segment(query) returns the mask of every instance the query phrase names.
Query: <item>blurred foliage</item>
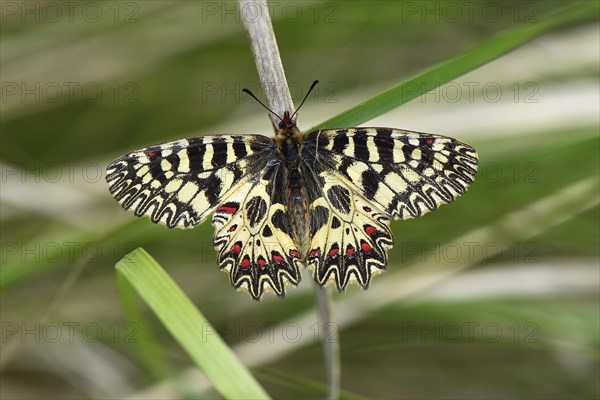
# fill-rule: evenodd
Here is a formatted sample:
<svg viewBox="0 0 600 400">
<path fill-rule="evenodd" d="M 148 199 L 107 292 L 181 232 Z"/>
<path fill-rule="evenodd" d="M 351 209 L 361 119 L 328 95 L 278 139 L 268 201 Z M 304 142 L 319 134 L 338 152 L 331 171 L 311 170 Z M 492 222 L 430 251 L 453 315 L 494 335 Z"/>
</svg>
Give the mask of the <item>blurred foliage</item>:
<svg viewBox="0 0 600 400">
<path fill-rule="evenodd" d="M 114 263 L 136 247 L 144 247 L 157 259 L 231 345 L 244 341 L 231 332 L 232 324 L 287 322 L 315 307 L 307 279 L 284 300 L 268 299 L 258 304 L 232 290 L 226 276 L 218 271 L 211 242 L 212 228 L 208 222 L 191 231 L 172 231 L 121 212 L 106 190 L 103 179 L 62 179 L 59 183 L 46 176 L 53 165 L 63 172 L 72 164 L 77 172 L 88 166 L 105 166 L 110 160 L 131 149 L 186 136 L 217 133 L 272 132 L 268 120 L 253 122 L 265 112 L 240 95 L 246 85 L 260 94 L 252 56 L 233 3 L 174 1 L 76 2 L 72 22 L 63 7 L 60 19 L 50 22 L 44 2 L 3 2 L 0 45 L 2 90 L 0 130 L 2 169 L 2 270 L 0 274 L 2 326 L 2 397 L 106 397 L 108 392 L 125 394 L 157 385 L 161 377 L 193 365 L 164 327 L 142 306 L 149 335 L 139 335 L 156 345 L 158 354 L 148 356 L 142 346 L 105 336 L 99 343 L 83 342 L 97 358 L 86 359 L 72 346 L 59 357 L 56 343 L 33 343 L 5 330 L 19 323 L 72 322 L 84 323 L 97 323 L 104 333 L 126 325 L 131 314 L 124 314 L 115 281 Z M 464 287 L 465 299 L 409 301 L 385 307 L 341 331 L 343 396 L 423 398 L 441 397 L 534 398 L 597 398 L 599 365 L 598 290 L 547 291 L 469 298 L 472 287 Z M 572 1 L 474 2 L 472 18 L 462 2 L 272 2 L 274 27 L 295 102 L 314 79 L 321 80 L 321 89 L 303 111 L 303 117 L 315 112 L 326 119 L 353 105 L 344 99 L 363 101 L 442 61 L 461 54 L 501 32 L 534 23 Z M 391 223 L 397 244 L 390 254 L 390 272 L 420 259 L 404 245 L 414 243 L 426 250 L 499 220 L 582 179 L 599 176 L 599 123 L 586 120 L 567 128 L 559 124 L 543 130 L 525 124 L 507 134 L 481 132 L 467 141 L 479 151 L 482 165 L 476 183 L 462 199 L 422 219 Z M 596 206 L 524 243 L 515 243 L 512 251 L 473 266 L 473 272 L 502 270 L 509 272 L 538 266 L 541 272 L 531 284 L 533 290 L 543 285 L 547 266 L 558 265 L 568 275 L 579 263 L 598 264 L 599 212 Z M 271 397 L 323 397 L 325 377 L 321 345 L 317 341 L 258 368 L 256 375 Z M 588 69 L 569 59 L 574 67 L 534 77 L 543 97 L 554 86 L 598 85 L 598 65 Z M 124 379 L 120 385 L 105 384 L 105 392 L 84 378 L 87 363 L 100 369 L 106 363 Z M 593 24 L 598 16 L 591 13 L 588 19 L 552 32 L 555 42 Z M 491 340 L 479 327 L 499 325 L 503 338 Z M 24 4 L 34 10 L 26 15 L 9 7 Z M 387 280 L 390 273 L 377 277 L 368 292 L 377 291 L 379 281 Z M 334 298 L 363 295 L 356 287 Z M 453 340 L 452 323 L 461 327 L 462 338 Z M 448 4 L 457 4 L 463 15 L 455 19 Z M 80 368 L 69 368 L 63 359 L 71 357 Z M 465 326 L 476 323 L 479 328 L 467 336 Z M 164 369 L 148 367 L 153 361 L 166 363 Z M 47 209 L 31 206 L 45 201 L 53 203 Z M 499 284 L 510 289 L 511 280 L 505 276 Z M 511 336 L 532 334 L 534 342 Z M 528 70 L 525 60 L 513 70 Z M 57 86 L 61 96 L 55 101 L 52 97 Z M 197 394 L 205 398 L 217 396 L 209 392 Z M 92 17 L 97 6 L 103 17 Z M 31 196 L 15 202 L 11 196 Z"/>
<path fill-rule="evenodd" d="M 118 262 L 116 266 L 122 286 L 122 292 L 132 293 L 134 288 L 151 308 L 164 325 L 219 392 L 224 398 L 269 398 L 251 374 L 219 336 L 206 334 L 215 330 L 156 262 L 142 249 L 136 249 Z M 141 351 L 145 354 L 149 353 L 147 345 L 155 340 L 146 336 L 140 339 L 140 345 L 146 347 Z M 148 361 L 148 366 L 153 369 L 157 361 L 163 361 L 158 353 Z M 233 374 L 235 380 L 230 379 Z"/>
</svg>

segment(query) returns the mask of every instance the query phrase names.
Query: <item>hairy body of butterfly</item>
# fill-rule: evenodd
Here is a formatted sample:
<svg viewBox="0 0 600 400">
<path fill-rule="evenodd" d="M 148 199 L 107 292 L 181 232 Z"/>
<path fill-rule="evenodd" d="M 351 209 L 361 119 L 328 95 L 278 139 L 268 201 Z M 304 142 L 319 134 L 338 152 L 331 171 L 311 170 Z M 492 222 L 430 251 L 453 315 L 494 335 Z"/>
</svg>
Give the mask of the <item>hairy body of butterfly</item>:
<svg viewBox="0 0 600 400">
<path fill-rule="evenodd" d="M 394 244 L 389 225 L 391 219 L 406 219 L 420 216 L 462 195 L 475 177 L 478 162 L 477 155 L 472 147 L 448 137 L 386 128 L 357 128 L 320 130 L 304 135 L 299 132 L 293 119 L 285 112 L 275 139 L 259 135 L 231 135 L 198 137 L 153 146 L 126 154 L 109 165 L 107 175 L 111 194 L 127 209 L 132 209 L 137 216 L 148 215 L 153 222 L 180 228 L 194 227 L 213 212 L 214 238 L 220 268 L 228 272 L 233 286 L 244 289 L 257 301 L 266 290 L 284 296 L 286 284 L 297 285 L 300 280 L 300 269 L 304 264 L 313 270 L 314 278 L 321 286 L 333 281 L 340 291 L 353 282 L 367 289 L 372 276 L 386 269 L 388 249 Z"/>
</svg>

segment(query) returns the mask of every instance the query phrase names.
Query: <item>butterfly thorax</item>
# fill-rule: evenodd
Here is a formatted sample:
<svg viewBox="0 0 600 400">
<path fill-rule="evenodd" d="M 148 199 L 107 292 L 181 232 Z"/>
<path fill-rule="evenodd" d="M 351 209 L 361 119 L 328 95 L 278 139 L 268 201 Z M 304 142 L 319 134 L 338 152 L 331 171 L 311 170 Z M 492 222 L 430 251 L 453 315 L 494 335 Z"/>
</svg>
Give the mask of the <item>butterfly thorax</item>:
<svg viewBox="0 0 600 400">
<path fill-rule="evenodd" d="M 302 133 L 299 130 L 294 119 L 290 116 L 289 112 L 286 111 L 281 119 L 276 133 L 275 142 L 277 147 L 282 151 L 285 143 L 291 139 L 300 147 L 303 137 Z"/>
</svg>

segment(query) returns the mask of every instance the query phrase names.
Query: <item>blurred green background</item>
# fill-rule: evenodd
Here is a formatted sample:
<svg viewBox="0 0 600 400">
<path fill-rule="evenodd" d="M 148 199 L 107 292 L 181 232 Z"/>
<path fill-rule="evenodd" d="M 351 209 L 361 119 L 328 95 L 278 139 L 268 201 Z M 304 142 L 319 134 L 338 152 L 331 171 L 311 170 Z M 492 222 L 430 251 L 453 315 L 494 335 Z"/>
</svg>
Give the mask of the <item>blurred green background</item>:
<svg viewBox="0 0 600 400">
<path fill-rule="evenodd" d="M 153 255 L 196 304 L 274 398 L 324 397 L 326 378 L 310 275 L 283 300 L 268 296 L 258 304 L 243 293 L 236 293 L 216 266 L 210 222 L 190 231 L 172 231 L 124 212 L 108 193 L 103 176 L 107 163 L 129 150 L 183 137 L 219 133 L 272 133 L 267 112 L 241 95 L 242 87 L 261 93 L 251 52 L 234 2 L 155 1 L 53 2 L 0 0 L 2 216 L 1 324 L 1 398 L 176 398 L 217 396 L 157 319 L 142 304 L 144 324 L 130 322 L 119 300 L 114 263 L 139 245 Z M 377 398 L 598 398 L 599 394 L 599 106 L 599 15 L 593 15 L 553 31 L 367 124 L 446 134 L 475 146 L 481 158 L 480 172 L 469 192 L 455 203 L 421 219 L 392 223 L 395 240 L 387 272 L 375 278 L 367 293 L 355 287 L 334 296 L 340 338 L 344 395 Z M 274 27 L 291 91 L 296 104 L 314 79 L 321 82 L 300 113 L 299 128 L 309 128 L 400 82 L 503 31 L 541 22 L 547 14 L 573 2 L 561 1 L 445 2 L 385 1 L 270 2 Z"/>
</svg>

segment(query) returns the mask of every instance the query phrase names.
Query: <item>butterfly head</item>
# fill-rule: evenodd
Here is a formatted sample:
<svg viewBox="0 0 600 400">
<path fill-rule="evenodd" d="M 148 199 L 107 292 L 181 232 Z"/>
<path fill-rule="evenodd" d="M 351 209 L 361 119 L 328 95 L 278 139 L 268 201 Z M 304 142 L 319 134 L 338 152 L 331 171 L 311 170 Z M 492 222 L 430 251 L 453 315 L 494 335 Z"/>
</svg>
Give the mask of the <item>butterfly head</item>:
<svg viewBox="0 0 600 400">
<path fill-rule="evenodd" d="M 288 111 L 285 111 L 280 121 L 278 126 L 280 134 L 284 134 L 289 135 L 295 133 L 298 129 L 296 124 L 296 120 L 290 114 Z"/>
<path fill-rule="evenodd" d="M 289 110 L 284 112 L 283 116 L 281 116 L 268 107 L 263 103 L 249 90 L 245 87 L 242 91 L 250 96 L 260 104 L 268 111 L 280 120 L 277 127 L 276 140 L 279 143 L 291 137 L 295 137 L 297 141 L 301 141 L 301 135 L 296 124 L 296 119 L 294 118 L 308 97 L 311 92 L 318 83 L 319 82 L 315 80 L 306 94 L 304 98 L 294 113 L 290 114 Z"/>
</svg>

